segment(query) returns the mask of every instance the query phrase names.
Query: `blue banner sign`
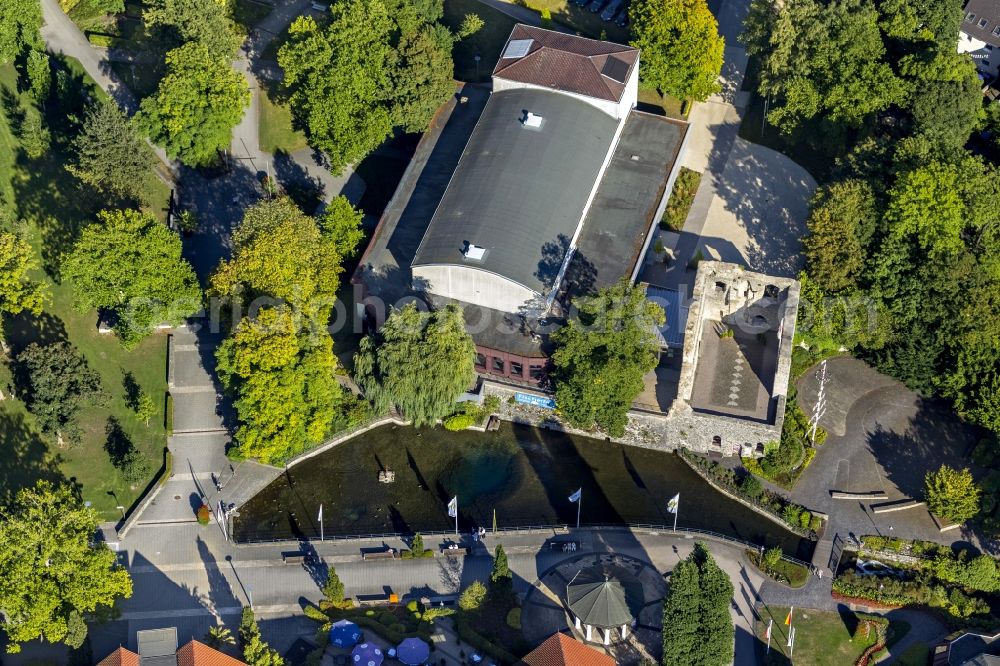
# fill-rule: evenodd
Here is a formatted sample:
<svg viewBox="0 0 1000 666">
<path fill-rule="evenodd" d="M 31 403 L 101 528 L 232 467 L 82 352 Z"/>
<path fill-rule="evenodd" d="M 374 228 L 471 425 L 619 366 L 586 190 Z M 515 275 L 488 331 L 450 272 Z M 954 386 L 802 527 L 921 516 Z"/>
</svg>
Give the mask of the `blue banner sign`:
<svg viewBox="0 0 1000 666">
<path fill-rule="evenodd" d="M 529 405 L 542 408 L 555 410 L 556 404 L 554 400 L 550 398 L 529 394 L 517 392 L 515 395 L 515 399 L 517 403 Z"/>
</svg>

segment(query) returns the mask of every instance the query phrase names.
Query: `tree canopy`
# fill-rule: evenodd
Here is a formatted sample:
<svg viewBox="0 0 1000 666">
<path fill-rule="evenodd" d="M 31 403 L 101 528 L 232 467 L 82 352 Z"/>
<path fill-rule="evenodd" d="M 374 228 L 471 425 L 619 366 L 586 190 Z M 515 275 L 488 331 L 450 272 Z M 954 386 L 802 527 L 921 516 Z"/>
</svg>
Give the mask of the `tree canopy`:
<svg viewBox="0 0 1000 666">
<path fill-rule="evenodd" d="M 236 396 L 235 404 L 240 422 L 236 435 L 238 454 L 271 463 L 280 462 L 323 440 L 331 431 L 365 417 L 363 406 L 341 387 L 335 375 L 338 365 L 327 328 L 343 267 L 339 249 L 356 245 L 353 211 L 346 202 L 336 202 L 328 226 L 305 214 L 288 198 L 264 201 L 248 209 L 233 235 L 233 258 L 222 262 L 211 277 L 209 294 L 234 299 L 238 304 L 250 306 L 249 316 L 235 323 L 234 331 L 217 350 L 218 368 L 222 384 Z"/>
<path fill-rule="evenodd" d="M 723 62 L 724 40 L 719 34 L 717 22 L 704 0 L 637 0 L 628 10 L 635 38 L 631 44 L 643 51 L 640 61 L 640 75 L 644 83 L 681 99 L 704 100 L 721 89 L 718 80 Z"/>
<path fill-rule="evenodd" d="M 210 278 L 210 294 L 238 298 L 246 304 L 262 296 L 292 303 L 298 307 L 313 308 L 329 313 L 333 305 L 343 268 L 340 250 L 357 243 L 350 213 L 345 208 L 346 201 L 334 200 L 332 210 L 322 223 L 302 212 L 291 199 L 285 197 L 261 202 L 247 209 L 241 222 L 233 233 L 233 257 L 221 263 Z"/>
<path fill-rule="evenodd" d="M 979 513 L 979 501 L 981 492 L 968 469 L 958 470 L 943 464 L 937 471 L 927 473 L 925 479 L 925 494 L 928 510 L 935 515 L 961 524 Z"/>
<path fill-rule="evenodd" d="M 753 0 L 742 38 L 749 54 L 760 60 L 759 92 L 772 98 L 768 121 L 788 133 L 805 121 L 820 117 L 852 127 L 860 126 L 867 117 L 905 99 L 907 89 L 885 58 L 886 50 L 879 27 L 879 13 L 869 0 L 789 0 L 779 5 L 769 0 Z"/>
<path fill-rule="evenodd" d="M 22 383 L 26 406 L 35 416 L 43 431 L 53 436 L 60 434 L 71 443 L 80 442 L 82 435 L 76 420 L 82 406 L 87 403 L 99 403 L 104 401 L 99 373 L 90 368 L 83 356 L 68 342 L 56 342 L 45 345 L 33 343 L 26 347 L 16 358 L 24 377 Z"/>
<path fill-rule="evenodd" d="M 379 411 L 383 412 L 394 406 L 417 426 L 429 424 L 450 414 L 458 397 L 467 390 L 474 380 L 475 346 L 465 327 L 463 311 L 455 303 L 431 312 L 419 311 L 413 302 L 400 309 L 394 310 L 377 333 L 362 340 L 355 358 L 355 374 L 360 386 Z"/>
<path fill-rule="evenodd" d="M 42 23 L 42 14 L 40 0 L 6 0 L 4 4 L 4 10 L 0 15 L 0 64 L 11 62 L 25 50 L 41 43 L 40 30 Z"/>
<path fill-rule="evenodd" d="M 307 128 L 310 143 L 326 153 L 335 172 L 361 159 L 388 137 L 395 125 L 411 132 L 424 130 L 438 107 L 454 92 L 452 50 L 456 37 L 438 21 L 443 13 L 441 0 L 359 0 L 348 3 L 335 3 L 331 8 L 332 18 L 321 27 L 312 17 L 299 17 L 289 29 L 289 38 L 279 51 L 278 60 L 284 71 L 284 83 L 290 94 L 292 107 L 301 124 Z M 474 30 L 474 21 L 465 28 Z"/>
<path fill-rule="evenodd" d="M 49 295 L 45 285 L 33 279 L 29 273 L 39 268 L 39 262 L 33 249 L 29 243 L 15 233 L 0 231 L 0 317 L 5 313 L 15 315 L 25 311 L 38 315 Z"/>
<path fill-rule="evenodd" d="M 70 485 L 57 486 L 40 481 L 35 488 L 22 490 L 9 507 L 0 510 L 0 606 L 3 610 L 3 626 L 10 640 L 8 652 L 18 652 L 22 642 L 40 638 L 53 642 L 64 642 L 75 648 L 80 647 L 87 635 L 85 620 L 97 611 L 110 609 L 117 599 L 131 597 L 132 585 L 128 572 L 117 564 L 115 553 L 94 538 L 101 520 L 96 511 L 87 507 L 74 489 Z"/>
<path fill-rule="evenodd" d="M 83 182 L 109 194 L 146 204 L 144 183 L 150 179 L 152 165 L 146 145 L 132 123 L 113 103 L 99 101 L 88 109 L 81 132 L 73 138 L 74 158 L 66 169 Z"/>
<path fill-rule="evenodd" d="M 229 147 L 233 127 L 239 123 L 250 100 L 250 93 L 246 78 L 232 68 L 227 58 L 213 54 L 201 41 L 190 41 L 166 54 L 166 73 L 154 94 L 141 100 L 138 123 L 154 142 L 163 146 L 169 156 L 191 166 L 207 165 L 216 159 L 218 152 Z"/>
<path fill-rule="evenodd" d="M 697 542 L 692 553 L 678 563 L 671 573 L 668 589 L 663 601 L 663 665 L 688 664 L 695 666 L 725 666 L 733 661 L 735 632 L 729 609 L 734 589 L 729 577 L 716 563 L 705 544 Z"/>
<path fill-rule="evenodd" d="M 201 307 L 201 294 L 195 274 L 190 264 L 183 258 L 180 238 L 149 214 L 129 209 L 99 212 L 98 221 L 85 228 L 63 267 L 63 277 L 73 283 L 76 305 L 82 312 L 97 307 L 114 311 L 118 317 L 115 330 L 124 345 L 131 348 L 163 322 L 178 324 Z"/>
<path fill-rule="evenodd" d="M 216 0 L 147 0 L 142 17 L 148 28 L 162 28 L 178 44 L 190 41 L 197 41 L 218 57 L 227 58 L 233 55 L 243 38 L 236 25 L 228 15 L 229 2 Z"/>
<path fill-rule="evenodd" d="M 654 329 L 665 322 L 665 314 L 660 306 L 646 299 L 645 289 L 623 280 L 602 290 L 597 295 L 583 297 L 573 301 L 579 313 L 552 336 L 557 348 L 552 357 L 556 390 L 556 401 L 561 414 L 574 426 L 588 429 L 596 426 L 618 438 L 624 434 L 628 411 L 633 400 L 643 389 L 643 376 L 657 366 L 659 345 Z"/>
</svg>

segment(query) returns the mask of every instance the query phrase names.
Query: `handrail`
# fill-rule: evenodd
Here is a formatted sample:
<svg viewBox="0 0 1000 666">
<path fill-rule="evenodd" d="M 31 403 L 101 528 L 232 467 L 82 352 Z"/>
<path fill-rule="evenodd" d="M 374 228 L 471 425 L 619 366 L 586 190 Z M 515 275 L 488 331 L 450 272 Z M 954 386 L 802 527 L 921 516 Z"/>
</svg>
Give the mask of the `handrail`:
<svg viewBox="0 0 1000 666">
<path fill-rule="evenodd" d="M 709 530 L 696 528 L 674 528 L 670 525 L 647 523 L 583 523 L 579 530 L 645 530 L 687 535 L 701 535 L 745 548 L 759 549 L 762 545 Z M 570 533 L 573 528 L 566 524 L 550 524 L 548 525 L 529 525 L 498 528 L 497 531 L 507 534 L 519 532 L 531 532 L 546 531 Z M 325 537 L 324 541 L 340 541 L 382 539 L 403 539 L 413 535 L 406 533 L 381 533 L 379 534 L 333 535 Z M 276 539 L 255 540 L 239 542 L 239 545 L 257 545 L 287 543 L 315 542 L 315 539 Z M 455 536 L 454 530 L 420 531 L 421 536 Z M 785 554 L 782 559 L 809 568 L 810 563 Z"/>
</svg>

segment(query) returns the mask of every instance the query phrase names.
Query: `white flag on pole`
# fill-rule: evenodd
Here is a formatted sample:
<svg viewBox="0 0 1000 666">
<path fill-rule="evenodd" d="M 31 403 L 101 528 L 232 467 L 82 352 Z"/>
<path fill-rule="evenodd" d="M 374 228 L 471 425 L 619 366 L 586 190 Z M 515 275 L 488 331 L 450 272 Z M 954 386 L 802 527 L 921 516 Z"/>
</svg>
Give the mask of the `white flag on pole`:
<svg viewBox="0 0 1000 666">
<path fill-rule="evenodd" d="M 582 487 L 567 498 L 571 503 L 575 503 L 581 500 L 582 494 Z"/>
<path fill-rule="evenodd" d="M 319 507 L 318 517 L 318 521 L 321 522 L 323 521 L 323 506 L 321 503 Z"/>
<path fill-rule="evenodd" d="M 672 513 L 677 514 L 679 505 L 679 493 L 672 498 L 668 501 L 667 508 L 668 512 Z"/>
<path fill-rule="evenodd" d="M 448 517 L 457 517 L 458 509 L 457 495 L 449 501 L 448 506 Z"/>
</svg>

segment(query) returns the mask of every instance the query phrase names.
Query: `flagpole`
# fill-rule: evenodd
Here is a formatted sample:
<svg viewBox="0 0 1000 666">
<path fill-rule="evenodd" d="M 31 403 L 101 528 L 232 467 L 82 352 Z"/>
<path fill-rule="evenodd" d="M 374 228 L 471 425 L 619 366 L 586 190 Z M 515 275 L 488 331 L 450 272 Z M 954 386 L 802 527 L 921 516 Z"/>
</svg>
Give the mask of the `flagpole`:
<svg viewBox="0 0 1000 666">
<path fill-rule="evenodd" d="M 321 543 L 324 541 L 324 526 L 323 511 L 323 507 L 321 503 L 319 514 Z"/>
<path fill-rule="evenodd" d="M 455 535 L 457 536 L 459 535 L 458 526 L 458 508 L 457 497 L 456 495 L 455 510 Z"/>
<path fill-rule="evenodd" d="M 766 654 L 769 654 L 773 621 L 774 620 L 770 618 L 767 630 L 767 645 Z"/>
<path fill-rule="evenodd" d="M 580 496 L 577 502 L 578 506 L 578 510 L 576 526 L 578 530 L 580 526 L 580 519 L 582 503 L 582 490 Z"/>
<path fill-rule="evenodd" d="M 679 511 L 679 497 L 676 505 L 674 513 L 674 518 L 673 531 L 676 532 L 677 530 L 677 523 Z"/>
</svg>

